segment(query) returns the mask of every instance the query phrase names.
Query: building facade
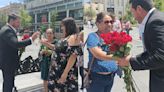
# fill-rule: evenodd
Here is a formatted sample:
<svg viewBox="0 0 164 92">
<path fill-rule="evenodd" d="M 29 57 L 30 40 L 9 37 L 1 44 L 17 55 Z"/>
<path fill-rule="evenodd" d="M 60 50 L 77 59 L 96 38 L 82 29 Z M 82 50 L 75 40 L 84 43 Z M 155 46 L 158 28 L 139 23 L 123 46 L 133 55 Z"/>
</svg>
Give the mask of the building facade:
<svg viewBox="0 0 164 92">
<path fill-rule="evenodd" d="M 25 6 L 26 4 L 26 9 L 28 10 L 30 14 L 33 18 L 33 25 L 35 28 L 36 31 L 37 29 L 37 27 L 43 24 L 48 25 L 46 26 L 50 26 L 51 20 L 51 13 L 52 11 L 56 11 L 57 12 L 57 16 L 55 24 L 55 35 L 57 38 L 61 37 L 62 33 L 60 29 L 60 21 L 66 17 L 73 17 L 76 21 L 76 22 L 80 29 L 83 27 L 83 0 L 24 0 Z"/>
<path fill-rule="evenodd" d="M 85 3 L 84 6 L 84 10 L 91 9 L 96 12 L 96 14 L 102 11 L 104 11 L 104 5 L 101 3 L 95 3 L 87 2 L 89 3 Z M 94 18 L 90 18 L 86 17 L 85 19 L 87 20 L 91 20 L 91 19 L 95 20 L 96 16 Z"/>
<path fill-rule="evenodd" d="M 25 6 L 23 4 L 19 3 L 10 3 L 10 4 L 1 8 L 0 9 L 0 13 L 2 13 L 6 15 L 13 13 L 19 13 L 20 9 L 21 9 Z"/>
<path fill-rule="evenodd" d="M 121 17 L 125 15 L 126 9 L 127 4 L 129 0 L 91 0 L 92 3 L 100 3 L 104 4 L 104 11 L 110 12 L 115 14 L 116 16 Z"/>
<path fill-rule="evenodd" d="M 19 14 L 20 10 L 21 9 L 25 6 L 24 5 L 20 3 L 10 3 L 10 4 L 1 8 L 0 9 L 0 28 L 4 25 L 6 24 L 7 20 L 7 16 L 12 13 Z"/>
</svg>

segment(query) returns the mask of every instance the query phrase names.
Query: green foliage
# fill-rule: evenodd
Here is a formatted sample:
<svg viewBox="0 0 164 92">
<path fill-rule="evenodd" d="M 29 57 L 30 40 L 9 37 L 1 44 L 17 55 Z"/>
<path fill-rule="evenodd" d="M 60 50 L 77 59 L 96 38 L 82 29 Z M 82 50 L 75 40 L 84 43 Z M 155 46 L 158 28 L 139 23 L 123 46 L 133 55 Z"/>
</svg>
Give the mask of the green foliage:
<svg viewBox="0 0 164 92">
<path fill-rule="evenodd" d="M 40 26 L 41 30 L 41 34 L 45 33 L 45 32 L 47 28 L 48 27 L 44 24 L 43 24 Z"/>
<path fill-rule="evenodd" d="M 32 18 L 29 14 L 25 9 L 21 9 L 20 11 L 21 21 L 21 26 L 22 28 L 31 26 L 31 24 Z"/>
<path fill-rule="evenodd" d="M 126 85 L 126 87 L 125 87 L 127 91 L 128 92 L 136 92 L 136 91 L 134 83 L 132 76 L 132 69 L 128 66 L 126 67 L 122 67 L 122 69 L 124 73 L 124 77 L 123 78 Z M 124 54 L 123 56 L 125 56 L 129 55 L 130 51 L 132 47 L 132 45 L 130 44 L 126 44 L 124 47 L 124 52 L 123 50 Z"/>
<path fill-rule="evenodd" d="M 130 10 L 130 7 L 129 2 L 126 6 L 126 13 L 124 17 L 123 15 L 123 20 L 127 20 L 131 22 L 132 24 L 136 24 L 137 22 L 134 18 Z"/>
<path fill-rule="evenodd" d="M 122 68 L 124 72 L 124 77 L 123 78 L 126 85 L 126 87 L 125 87 L 127 91 L 128 92 L 136 92 L 136 90 L 133 82 L 132 73 L 131 75 L 132 70 L 129 66 L 128 67 L 124 67 Z"/>
<path fill-rule="evenodd" d="M 89 18 L 90 19 L 94 19 L 92 18 L 96 17 L 96 11 L 91 7 L 84 9 L 84 16 Z"/>
<path fill-rule="evenodd" d="M 163 11 L 164 11 L 164 0 L 152 0 L 154 1 L 154 5 L 158 10 Z"/>
<path fill-rule="evenodd" d="M 1 13 L 0 14 L 0 28 L 6 24 L 7 20 L 7 16 L 5 14 Z"/>
<path fill-rule="evenodd" d="M 51 11 L 50 15 L 51 13 L 50 17 L 51 15 L 51 25 L 50 23 L 51 27 L 51 28 L 55 29 L 55 27 L 56 19 L 58 15 L 57 11 L 53 10 L 55 11 Z"/>
<path fill-rule="evenodd" d="M 126 67 L 122 67 L 123 72 L 124 74 L 123 78 L 126 85 L 125 87 L 127 92 L 136 92 L 135 86 L 134 83 L 132 76 L 131 72 L 132 74 L 132 69 L 128 66 Z M 130 51 L 132 47 L 132 45 L 128 43 L 128 44 L 125 45 L 121 47 L 120 48 L 118 51 L 117 50 L 115 54 L 114 52 L 114 58 L 117 59 L 121 57 L 123 57 L 129 55 Z"/>
<path fill-rule="evenodd" d="M 129 21 L 133 24 L 136 24 L 137 22 L 134 18 L 130 10 L 130 7 L 129 2 L 126 6 L 126 13 L 124 17 L 122 18 L 125 20 L 131 20 Z M 163 11 L 164 11 L 164 0 L 152 0 L 154 1 L 154 5 L 158 10 Z"/>
</svg>

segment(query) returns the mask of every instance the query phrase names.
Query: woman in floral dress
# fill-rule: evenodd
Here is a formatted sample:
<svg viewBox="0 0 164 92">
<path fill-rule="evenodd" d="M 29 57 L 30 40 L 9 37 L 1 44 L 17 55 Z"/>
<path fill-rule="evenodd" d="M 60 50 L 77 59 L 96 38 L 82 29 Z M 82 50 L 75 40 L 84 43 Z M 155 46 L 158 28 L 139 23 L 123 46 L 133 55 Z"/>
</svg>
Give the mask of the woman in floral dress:
<svg viewBox="0 0 164 92">
<path fill-rule="evenodd" d="M 82 51 L 80 43 L 80 38 L 78 34 L 78 30 L 74 20 L 73 18 L 66 18 L 62 20 L 61 25 L 61 30 L 63 31 L 64 37 L 64 38 L 58 41 L 55 45 L 53 54 L 52 58 L 52 62 L 50 68 L 49 74 L 48 87 L 50 91 L 55 92 L 78 92 L 78 69 L 76 66 L 76 62 L 77 56 L 81 56 L 83 54 Z"/>
</svg>

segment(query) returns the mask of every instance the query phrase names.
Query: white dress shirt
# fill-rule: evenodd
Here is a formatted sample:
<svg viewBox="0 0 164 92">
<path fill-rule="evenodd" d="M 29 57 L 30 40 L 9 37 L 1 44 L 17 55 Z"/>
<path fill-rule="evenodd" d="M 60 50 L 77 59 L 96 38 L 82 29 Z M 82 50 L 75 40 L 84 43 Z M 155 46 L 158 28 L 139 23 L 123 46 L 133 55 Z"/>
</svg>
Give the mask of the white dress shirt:
<svg viewBox="0 0 164 92">
<path fill-rule="evenodd" d="M 8 23 L 6 24 L 13 29 L 16 34 L 17 31 L 13 26 Z"/>
<path fill-rule="evenodd" d="M 144 44 L 144 38 L 143 33 L 144 35 L 145 26 L 151 13 L 156 9 L 154 8 L 153 8 L 150 10 L 149 11 L 143 20 L 141 24 L 139 24 L 139 34 L 143 43 L 144 50 L 146 50 Z"/>
</svg>

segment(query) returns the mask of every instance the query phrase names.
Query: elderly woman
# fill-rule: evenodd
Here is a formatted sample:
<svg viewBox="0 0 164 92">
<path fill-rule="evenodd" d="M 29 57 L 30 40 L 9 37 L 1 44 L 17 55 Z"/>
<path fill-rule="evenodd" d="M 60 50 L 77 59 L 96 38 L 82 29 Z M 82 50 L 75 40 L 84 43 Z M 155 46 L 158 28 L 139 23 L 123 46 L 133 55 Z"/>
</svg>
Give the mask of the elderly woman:
<svg viewBox="0 0 164 92">
<path fill-rule="evenodd" d="M 112 59 L 112 55 L 108 55 L 107 52 L 108 50 L 104 48 L 103 43 L 104 43 L 102 38 L 99 36 L 102 32 L 103 34 L 107 32 L 112 31 L 112 26 L 113 22 L 112 17 L 107 14 L 103 12 L 102 12 L 98 14 L 97 13 L 96 24 L 98 29 L 97 32 L 90 33 L 88 36 L 87 42 L 87 46 L 89 54 L 89 61 L 88 65 L 90 66 L 93 58 L 93 60 L 94 60 L 92 65 L 91 72 L 90 76 L 92 81 L 89 88 L 87 88 L 87 92 L 110 92 L 112 87 L 115 74 L 118 68 L 115 60 Z"/>
<path fill-rule="evenodd" d="M 47 88 L 48 84 L 48 77 L 49 69 L 51 58 L 52 51 L 51 48 L 53 48 L 55 43 L 57 42 L 54 38 L 54 34 L 53 29 L 49 28 L 48 28 L 45 33 L 45 35 L 46 37 L 41 39 L 42 47 L 41 45 L 40 53 L 40 57 L 39 57 L 41 60 L 41 79 L 43 80 L 44 88 L 44 92 L 48 92 L 48 86 Z M 49 46 L 46 45 L 49 44 Z"/>
</svg>

